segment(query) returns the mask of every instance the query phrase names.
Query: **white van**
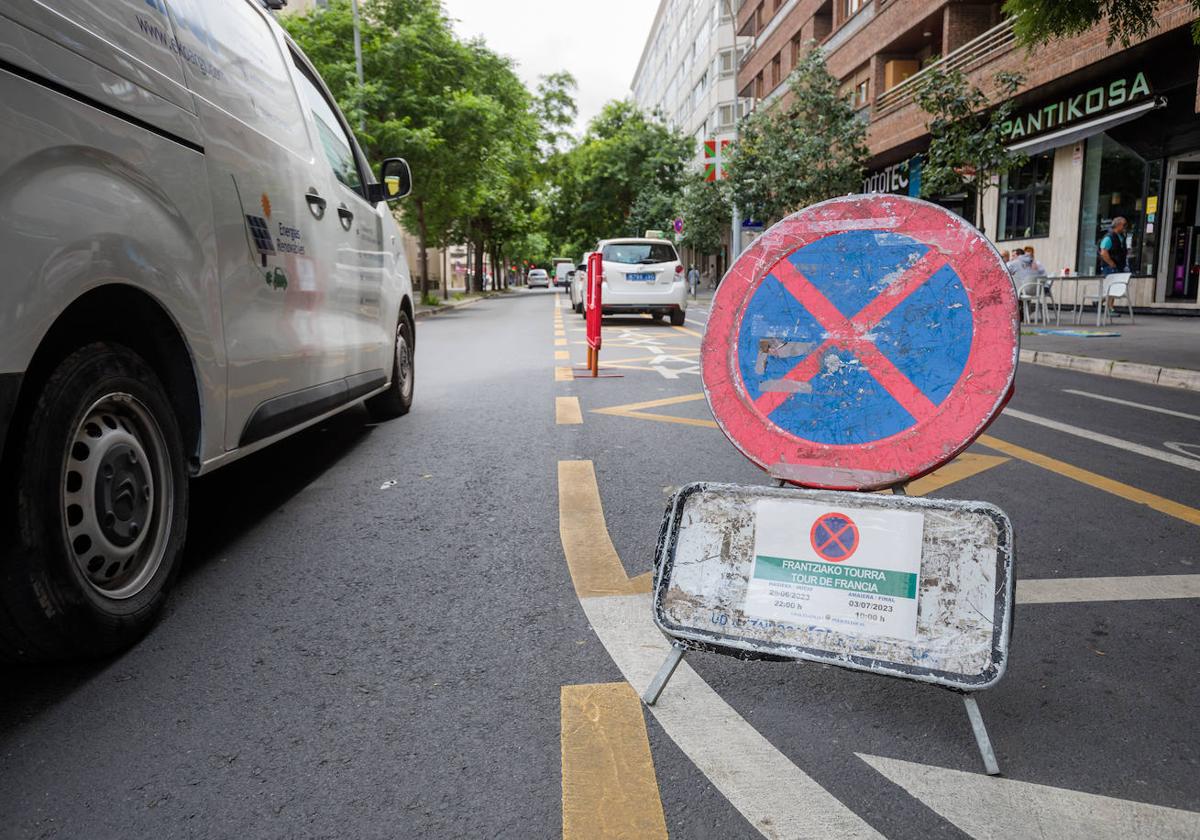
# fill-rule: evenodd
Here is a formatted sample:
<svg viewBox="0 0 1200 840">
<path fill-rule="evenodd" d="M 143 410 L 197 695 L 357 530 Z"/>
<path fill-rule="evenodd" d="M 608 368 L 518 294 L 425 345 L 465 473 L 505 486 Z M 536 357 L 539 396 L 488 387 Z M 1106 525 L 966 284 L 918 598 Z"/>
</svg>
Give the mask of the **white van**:
<svg viewBox="0 0 1200 840">
<path fill-rule="evenodd" d="M 0 5 L 0 250 L 5 260 L 0 302 L 0 659 L 48 659 L 109 653 L 130 644 L 153 624 L 179 567 L 188 519 L 189 481 L 366 399 L 371 414 L 382 419 L 407 413 L 413 398 L 414 309 L 402 239 L 388 204 L 408 193 L 412 176 L 401 158 L 384 161 L 376 180 L 350 128 L 312 66 L 257 0 L 8 0 Z"/>
</svg>

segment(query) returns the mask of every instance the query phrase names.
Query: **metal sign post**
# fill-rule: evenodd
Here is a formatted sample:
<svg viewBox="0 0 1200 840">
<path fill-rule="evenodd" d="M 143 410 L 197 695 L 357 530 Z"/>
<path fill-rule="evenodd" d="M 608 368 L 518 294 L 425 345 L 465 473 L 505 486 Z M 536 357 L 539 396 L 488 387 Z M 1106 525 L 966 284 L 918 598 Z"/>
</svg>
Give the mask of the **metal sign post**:
<svg viewBox="0 0 1200 840">
<path fill-rule="evenodd" d="M 773 658 L 810 661 L 924 682 L 961 692 L 987 773 L 1000 772 L 973 692 L 995 686 L 1005 671 L 1012 623 L 1013 533 L 1007 515 L 988 503 L 907 498 L 904 484 L 952 460 L 983 432 L 1011 396 L 1018 355 L 1019 328 L 1014 287 L 994 247 L 964 220 L 928 202 L 891 195 L 837 199 L 802 210 L 766 231 L 733 265 L 715 294 L 702 346 L 702 379 L 713 416 L 730 441 L 781 486 L 689 485 L 675 494 L 664 521 L 656 558 L 653 620 L 673 642 L 672 651 L 642 699 L 653 705 L 687 650 L 707 650 L 750 659 Z M 865 493 L 889 487 L 894 495 Z"/>
</svg>

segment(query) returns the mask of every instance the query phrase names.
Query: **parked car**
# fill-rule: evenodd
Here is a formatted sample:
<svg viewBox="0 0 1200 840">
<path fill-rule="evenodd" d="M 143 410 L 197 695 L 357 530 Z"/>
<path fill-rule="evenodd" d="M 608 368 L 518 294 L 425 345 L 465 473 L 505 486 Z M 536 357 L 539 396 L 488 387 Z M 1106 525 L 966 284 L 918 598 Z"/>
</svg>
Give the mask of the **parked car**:
<svg viewBox="0 0 1200 840">
<path fill-rule="evenodd" d="M 548 274 L 544 269 L 533 269 L 529 271 L 527 278 L 529 288 L 550 288 L 550 282 Z"/>
<path fill-rule="evenodd" d="M 688 297 L 683 267 L 673 244 L 666 240 L 647 238 L 626 238 L 601 241 L 596 248 L 602 253 L 603 266 L 602 313 L 646 313 L 654 317 L 669 317 L 672 325 L 681 326 L 685 319 Z"/>
<path fill-rule="evenodd" d="M 556 261 L 555 266 L 555 275 L 554 284 L 556 288 L 569 288 L 570 281 L 568 275 L 575 270 L 572 264 L 568 261 Z"/>
<path fill-rule="evenodd" d="M 401 235 L 388 205 L 409 193 L 412 174 L 399 157 L 383 161 L 376 180 L 346 120 L 314 68 L 257 0 L 60 0 L 0 4 L 0 197 L 0 250 L 7 260 L 0 288 L 0 565 L 0 659 L 52 659 L 109 654 L 131 644 L 156 621 L 177 573 L 188 526 L 189 482 L 362 401 L 375 419 L 403 416 L 413 403 L 415 338 L 411 284 Z"/>
<path fill-rule="evenodd" d="M 576 267 L 572 276 L 568 291 L 571 307 L 576 313 L 583 314 L 583 306 L 585 301 L 587 277 L 587 255 L 585 254 L 581 261 Z"/>
</svg>

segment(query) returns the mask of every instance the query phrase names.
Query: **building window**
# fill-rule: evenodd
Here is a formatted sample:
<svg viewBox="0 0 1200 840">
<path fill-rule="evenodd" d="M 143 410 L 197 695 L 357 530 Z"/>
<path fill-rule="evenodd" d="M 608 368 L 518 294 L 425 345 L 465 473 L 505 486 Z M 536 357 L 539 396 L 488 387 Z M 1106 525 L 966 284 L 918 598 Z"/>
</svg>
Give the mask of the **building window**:
<svg viewBox="0 0 1200 840">
<path fill-rule="evenodd" d="M 867 105 L 869 101 L 869 79 L 864 79 L 855 86 L 853 105 L 856 109 L 861 108 Z"/>
<path fill-rule="evenodd" d="M 728 77 L 734 74 L 737 68 L 737 58 L 735 49 L 726 49 L 719 52 L 719 73 L 722 78 Z"/>
<path fill-rule="evenodd" d="M 1130 269 L 1136 274 L 1153 274 L 1155 266 L 1155 253 L 1161 241 L 1156 228 L 1163 224 L 1166 209 L 1162 191 L 1162 166 L 1160 160 L 1147 160 L 1106 133 L 1087 138 L 1081 198 L 1077 272 L 1092 273 L 1099 271 L 1098 243 L 1118 215 L 1127 218 L 1128 256 Z M 1148 211 L 1146 206 L 1148 197 L 1154 197 L 1155 211 Z"/>
<path fill-rule="evenodd" d="M 843 19 L 847 20 L 863 8 L 866 0 L 843 0 L 843 8 L 844 14 Z"/>
<path fill-rule="evenodd" d="M 782 71 L 782 54 L 777 54 L 772 61 L 771 68 L 771 87 L 773 89 L 779 85 L 781 81 Z"/>
<path fill-rule="evenodd" d="M 1010 171 L 1001 176 L 1000 183 L 998 240 L 1004 240 L 1049 237 L 1054 151 L 1033 155 L 1024 166 Z"/>
</svg>

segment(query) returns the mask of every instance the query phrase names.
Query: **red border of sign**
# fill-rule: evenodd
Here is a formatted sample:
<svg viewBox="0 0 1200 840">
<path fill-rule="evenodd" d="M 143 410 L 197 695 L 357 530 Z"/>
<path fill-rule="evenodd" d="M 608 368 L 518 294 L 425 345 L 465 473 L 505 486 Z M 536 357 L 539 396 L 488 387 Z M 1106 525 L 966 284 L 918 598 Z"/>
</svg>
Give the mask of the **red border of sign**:
<svg viewBox="0 0 1200 840">
<path fill-rule="evenodd" d="M 851 517 L 843 513 L 830 512 L 822 515 L 815 520 L 810 530 L 810 544 L 819 559 L 825 562 L 838 563 L 846 561 L 855 554 L 861 542 L 861 534 L 857 525 Z M 842 558 L 831 558 L 826 556 L 817 545 L 815 534 L 817 527 L 831 518 L 843 519 L 854 532 L 854 543 Z M 840 539 L 838 542 L 845 548 Z"/>
<path fill-rule="evenodd" d="M 994 246 L 977 230 L 947 209 L 918 199 L 891 195 L 845 197 L 819 203 L 784 219 L 758 238 L 739 258 L 721 281 L 712 304 L 701 352 L 703 388 L 719 427 L 745 456 L 777 478 L 799 486 L 840 490 L 876 490 L 917 478 L 952 460 L 981 435 L 1011 397 L 1019 350 L 1018 309 L 1014 285 Z M 882 230 L 906 234 L 942 252 L 962 280 L 975 317 L 973 341 L 962 377 L 932 416 L 891 437 L 860 445 L 833 445 L 804 440 L 782 429 L 758 412 L 743 385 L 737 361 L 737 336 L 746 306 L 774 264 L 792 252 L 827 236 L 853 229 Z"/>
</svg>

